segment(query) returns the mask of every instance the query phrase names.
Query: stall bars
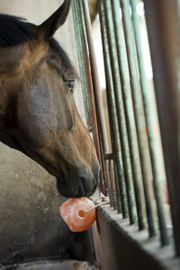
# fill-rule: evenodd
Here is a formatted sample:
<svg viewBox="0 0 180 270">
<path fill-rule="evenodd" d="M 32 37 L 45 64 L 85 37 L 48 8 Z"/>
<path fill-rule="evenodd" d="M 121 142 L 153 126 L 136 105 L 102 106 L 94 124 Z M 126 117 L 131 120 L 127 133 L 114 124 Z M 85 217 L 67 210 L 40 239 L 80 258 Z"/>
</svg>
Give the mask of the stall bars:
<svg viewBox="0 0 180 270">
<path fill-rule="evenodd" d="M 109 152 L 109 148 L 105 125 L 101 95 L 90 22 L 87 0 L 72 1 L 72 6 L 77 47 L 88 129 L 92 132 L 101 167 L 99 190 L 110 197 L 110 203 L 118 213 L 122 213 L 123 218 L 129 218 L 130 224 L 138 222 L 139 230 L 144 230 L 148 225 L 149 238 L 159 234 L 162 246 L 168 245 L 170 237 L 167 230 L 162 188 L 158 163 L 159 156 L 155 141 L 153 129 L 153 122 L 149 86 L 146 78 L 142 50 L 142 44 L 140 36 L 140 25 L 136 10 L 137 0 L 98 0 L 105 69 L 107 98 L 111 133 L 112 153 Z M 144 0 L 145 11 L 154 76 L 154 81 L 161 132 L 164 156 L 165 160 L 173 226 L 176 255 L 180 255 L 180 138 L 180 26 L 179 0 L 170 1 L 166 0 Z M 153 194 L 155 194 L 158 222 L 158 227 L 152 202 Z M 120 7 L 122 12 L 121 20 Z"/>
</svg>

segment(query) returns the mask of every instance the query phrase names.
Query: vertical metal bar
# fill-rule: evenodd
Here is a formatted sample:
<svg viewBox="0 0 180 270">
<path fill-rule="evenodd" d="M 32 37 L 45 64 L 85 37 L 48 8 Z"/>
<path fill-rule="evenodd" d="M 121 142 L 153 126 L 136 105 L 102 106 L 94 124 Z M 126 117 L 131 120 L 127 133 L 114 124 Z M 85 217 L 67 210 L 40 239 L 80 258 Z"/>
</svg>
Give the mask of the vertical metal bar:
<svg viewBox="0 0 180 270">
<path fill-rule="evenodd" d="M 164 245 L 168 244 L 168 237 L 166 225 L 165 215 L 161 187 L 161 183 L 159 167 L 159 156 L 157 146 L 155 142 L 156 140 L 154 135 L 153 126 L 154 119 L 151 110 L 151 106 L 150 91 L 145 72 L 142 51 L 141 38 L 138 18 L 136 10 L 137 0 L 130 0 L 131 4 L 132 12 L 132 17 L 134 30 L 138 61 L 140 74 L 140 79 L 143 99 L 147 126 L 148 135 L 150 151 L 151 161 L 153 173 L 153 179 L 155 194 L 156 201 L 158 214 L 158 219 L 162 245 Z"/>
<path fill-rule="evenodd" d="M 177 0 L 177 5 L 178 11 L 179 21 L 180 19 L 180 0 Z"/>
<path fill-rule="evenodd" d="M 112 197 L 112 204 L 115 210 L 116 209 L 117 209 L 116 194 L 115 182 L 114 167 L 114 163 L 112 159 L 110 159 L 109 162 L 109 172 L 111 181 Z"/>
<path fill-rule="evenodd" d="M 160 124 L 163 147 L 169 190 L 171 209 L 175 240 L 176 254 L 180 256 L 180 205 L 179 201 L 180 195 L 180 20 L 177 0 L 172 1 L 166 0 L 144 0 L 145 8 L 145 12 L 149 37 L 153 69 L 155 88 Z"/>
<path fill-rule="evenodd" d="M 107 182 L 105 170 L 106 172 L 106 164 L 104 161 L 104 154 L 109 152 L 108 142 L 106 128 L 104 116 L 103 112 L 103 108 L 101 95 L 101 91 L 99 81 L 97 65 L 95 55 L 93 40 L 92 36 L 91 25 L 88 7 L 87 2 L 87 0 L 82 0 L 83 11 L 85 24 L 86 28 L 87 39 L 89 51 L 89 56 L 90 60 L 91 70 L 93 85 L 94 94 L 96 107 L 96 111 L 99 127 L 100 142 L 101 141 L 102 141 L 101 150 L 101 159 L 102 167 L 101 174 L 104 175 L 100 178 L 103 180 L 99 187 L 100 187 L 100 191 L 107 195 L 107 185 L 106 180 Z"/>
<path fill-rule="evenodd" d="M 125 37 L 126 44 L 128 56 L 129 67 L 133 101 L 135 114 L 139 146 L 142 168 L 144 191 L 146 203 L 146 208 L 149 230 L 149 234 L 152 238 L 156 233 L 156 229 L 155 226 L 153 209 L 152 200 L 152 181 L 151 183 L 152 176 L 152 172 L 149 155 L 149 149 L 147 139 L 145 133 L 146 126 L 143 107 L 141 91 L 138 72 L 136 59 L 136 55 L 132 25 L 130 14 L 130 8 L 129 0 L 120 0 L 123 16 L 123 22 Z"/>
<path fill-rule="evenodd" d="M 115 28 L 115 32 L 117 44 L 118 59 L 121 77 L 121 81 L 122 87 L 125 110 L 127 125 L 129 141 L 131 157 L 132 165 L 133 177 L 135 194 L 137 211 L 139 228 L 140 230 L 145 228 L 145 204 L 143 187 L 141 167 L 140 160 L 136 129 L 132 99 L 131 91 L 130 87 L 129 78 L 129 73 L 127 61 L 127 55 L 125 45 L 123 30 L 122 26 L 122 22 L 120 18 L 120 13 L 119 8 L 120 10 L 119 0 L 112 0 L 113 15 L 114 19 Z"/>
<path fill-rule="evenodd" d="M 108 186 L 107 175 L 106 171 L 107 171 L 106 167 L 106 163 L 104 157 L 104 151 L 102 137 L 99 121 L 99 118 L 98 120 L 97 118 L 98 124 L 99 139 L 100 145 L 101 161 L 101 173 L 100 171 L 101 175 L 100 180 L 98 187 L 99 187 L 99 191 L 103 193 L 106 197 L 108 194 Z M 97 117 L 98 118 L 98 114 Z"/>
<path fill-rule="evenodd" d="M 119 129 L 120 133 L 122 151 L 122 155 L 124 167 L 125 178 L 127 198 L 128 200 L 129 213 L 130 223 L 134 223 L 136 220 L 136 212 L 134 192 L 132 171 L 130 155 L 128 138 L 127 131 L 125 115 L 123 99 L 122 94 L 121 81 L 119 76 L 120 72 L 118 62 L 116 43 L 116 39 L 115 39 L 113 19 L 111 0 L 105 0 L 104 3 L 106 16 L 107 26 L 108 39 L 110 52 L 111 61 L 111 65 L 113 74 L 114 89 L 116 102 L 116 108 L 117 112 Z"/>
<path fill-rule="evenodd" d="M 91 130 L 92 128 L 92 118 L 91 109 L 92 105 L 90 99 L 90 95 L 88 90 L 86 86 L 86 81 L 88 81 L 87 75 L 84 71 L 84 63 L 86 60 L 87 54 L 87 50 L 85 42 L 85 37 L 83 33 L 82 27 L 80 27 L 81 22 L 82 18 L 79 15 L 79 10 L 78 6 L 75 6 L 73 1 L 72 3 L 73 19 L 75 23 L 74 24 L 75 33 L 76 39 L 77 49 L 78 55 L 78 59 L 80 70 L 80 74 L 82 81 L 81 79 L 82 84 L 83 96 L 85 107 L 85 112 L 87 123 L 88 129 Z M 78 38 L 81 37 L 83 38 Z"/>
<path fill-rule="evenodd" d="M 102 39 L 103 43 L 104 59 L 106 76 L 107 88 L 107 98 L 110 117 L 111 121 L 110 120 L 111 132 L 112 143 L 113 149 L 114 165 L 116 184 L 117 206 L 118 212 L 122 211 L 123 217 L 126 218 L 128 214 L 127 203 L 126 193 L 125 189 L 124 170 L 122 160 L 122 158 L 120 140 L 118 126 L 118 122 L 116 109 L 116 105 L 114 93 L 113 79 L 111 67 L 110 63 L 110 59 L 108 43 L 106 24 L 105 15 L 104 5 L 103 1 L 99 1 L 99 9 L 101 29 Z"/>
<path fill-rule="evenodd" d="M 83 90 L 85 102 L 86 107 L 87 106 L 86 110 L 88 111 L 88 122 L 92 123 L 91 124 L 92 126 L 93 137 L 98 157 L 101 166 L 101 159 L 100 148 L 97 124 L 95 105 L 94 97 L 93 92 L 93 88 L 92 84 L 91 73 L 89 61 L 89 53 L 87 43 L 86 31 L 85 26 L 83 14 L 82 4 L 81 0 L 77 0 L 76 3 L 73 0 L 72 3 L 73 17 L 75 22 L 74 25 L 75 27 L 76 39 L 78 51 L 80 70 L 82 81 Z M 89 119 L 92 114 L 92 118 L 90 122 L 89 120 Z M 90 100 L 90 105 L 89 103 Z"/>
<path fill-rule="evenodd" d="M 113 207 L 113 191 L 111 181 L 110 175 L 109 164 L 110 160 L 106 159 L 105 161 L 106 167 L 105 165 L 106 171 L 106 176 L 108 187 L 109 198 L 110 202 L 110 206 Z"/>
<path fill-rule="evenodd" d="M 94 92 L 96 103 L 97 111 L 100 127 L 102 139 L 103 147 L 105 153 L 107 153 L 109 152 L 108 141 L 107 137 L 105 121 L 103 113 L 103 108 L 101 94 L 100 86 L 99 81 L 97 65 L 95 55 L 95 53 L 93 41 L 91 28 L 91 24 L 89 14 L 87 2 L 87 0 L 82 0 L 84 16 L 87 34 L 87 38 L 89 47 L 89 52 L 91 67 L 92 76 L 94 88 Z"/>
</svg>

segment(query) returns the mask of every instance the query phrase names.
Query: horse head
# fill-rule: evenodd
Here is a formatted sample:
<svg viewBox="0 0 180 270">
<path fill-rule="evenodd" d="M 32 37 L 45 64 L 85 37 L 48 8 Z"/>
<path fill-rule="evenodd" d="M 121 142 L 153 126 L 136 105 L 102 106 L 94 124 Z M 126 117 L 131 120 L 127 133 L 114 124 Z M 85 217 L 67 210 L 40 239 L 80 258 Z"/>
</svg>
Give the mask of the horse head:
<svg viewBox="0 0 180 270">
<path fill-rule="evenodd" d="M 14 16 L 0 15 L 0 126 L 0 140 L 7 145 L 22 152 L 40 164 L 51 174 L 57 178 L 57 187 L 60 193 L 67 197 L 74 197 L 89 196 L 94 193 L 97 183 L 99 171 L 99 164 L 97 158 L 95 149 L 90 135 L 81 118 L 76 107 L 73 95 L 74 86 L 77 75 L 66 53 L 53 37 L 54 33 L 62 26 L 67 17 L 70 5 L 70 0 L 65 0 L 61 7 L 44 22 L 38 26 L 27 22 Z"/>
</svg>

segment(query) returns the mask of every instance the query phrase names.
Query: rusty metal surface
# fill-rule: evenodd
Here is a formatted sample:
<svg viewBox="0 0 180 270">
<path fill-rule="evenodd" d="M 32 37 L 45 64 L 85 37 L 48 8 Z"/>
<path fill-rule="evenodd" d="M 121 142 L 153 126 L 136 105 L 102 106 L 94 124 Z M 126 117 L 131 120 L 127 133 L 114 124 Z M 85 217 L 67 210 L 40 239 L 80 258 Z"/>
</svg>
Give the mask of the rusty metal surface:
<svg viewBox="0 0 180 270">
<path fill-rule="evenodd" d="M 152 203 L 152 192 L 153 194 L 151 182 L 152 176 L 152 170 L 150 161 L 148 141 L 145 132 L 146 127 L 142 97 L 140 85 L 138 78 L 138 70 L 136 58 L 136 53 L 133 32 L 132 23 L 130 13 L 129 4 L 130 6 L 129 0 L 120 0 L 122 11 L 123 25 L 124 29 L 128 60 L 130 76 L 130 80 L 132 92 L 133 103 L 136 122 L 137 131 L 139 147 L 143 179 L 144 190 L 146 205 L 147 218 L 148 222 L 149 234 L 151 237 L 156 235 L 155 216 Z"/>
<path fill-rule="evenodd" d="M 127 197 L 130 223 L 134 223 L 137 219 L 137 215 L 135 201 L 133 182 L 133 178 L 131 161 L 127 129 L 127 125 L 125 115 L 124 104 L 122 92 L 121 81 L 119 74 L 120 74 L 117 51 L 114 23 L 113 16 L 113 4 L 111 0 L 104 1 L 106 18 L 106 24 L 108 37 L 108 41 L 110 56 L 112 73 L 114 88 L 114 92 L 116 104 L 116 108 L 118 121 L 118 131 L 120 134 L 122 156 L 124 167 L 124 171 Z M 113 150 L 116 151 L 116 149 Z"/>
<path fill-rule="evenodd" d="M 122 209 L 123 216 L 124 218 L 128 216 L 127 200 L 126 194 L 124 174 L 124 170 L 122 158 L 122 154 L 120 141 L 118 125 L 118 121 L 116 109 L 116 104 L 114 92 L 113 87 L 114 89 L 112 72 L 110 62 L 109 52 L 108 39 L 106 25 L 105 12 L 104 5 L 104 1 L 99 1 L 99 9 L 101 29 L 102 39 L 103 43 L 104 59 L 106 76 L 107 90 L 107 94 L 108 108 L 111 121 L 110 120 L 111 137 L 113 149 L 114 167 L 115 173 L 116 187 L 116 191 L 117 209 L 120 213 L 121 209 Z"/>
<path fill-rule="evenodd" d="M 89 48 L 89 54 L 91 67 L 93 84 L 94 88 L 95 101 L 96 101 L 97 114 L 98 116 L 101 133 L 102 140 L 104 152 L 105 153 L 109 152 L 109 149 L 107 135 L 106 129 L 104 116 L 103 111 L 103 107 L 101 95 L 101 91 L 99 81 L 98 71 L 97 66 L 95 54 L 91 27 L 87 2 L 88 1 L 84 0 L 82 1 L 83 7 L 84 17 L 85 21 L 87 37 Z"/>
<path fill-rule="evenodd" d="M 155 193 L 158 216 L 159 227 L 161 238 L 161 242 L 163 246 L 169 243 L 168 235 L 166 225 L 165 211 L 163 198 L 163 194 L 161 188 L 161 168 L 159 168 L 159 161 L 158 163 L 159 157 L 158 150 L 156 142 L 156 138 L 154 133 L 153 126 L 154 120 L 152 112 L 151 101 L 151 91 L 146 77 L 144 64 L 143 57 L 143 49 L 141 41 L 140 22 L 136 10 L 137 0 L 130 0 L 132 12 L 132 17 L 134 32 L 136 46 L 137 52 L 138 64 L 140 75 L 140 80 L 143 100 L 145 115 L 147 127 L 147 132 L 149 144 L 151 161 L 153 176 L 153 181 Z"/>
<path fill-rule="evenodd" d="M 91 25 L 88 7 L 87 2 L 86 0 L 83 0 L 82 3 L 83 12 L 85 25 L 86 29 L 87 40 L 89 52 L 89 59 L 91 68 L 91 72 L 93 87 L 94 100 L 95 104 L 97 120 L 98 124 L 99 132 L 100 150 L 101 156 L 101 164 L 102 168 L 101 173 L 101 179 L 99 187 L 101 192 L 103 192 L 106 196 L 107 194 L 107 186 L 106 182 L 108 181 L 106 178 L 106 172 L 105 168 L 106 166 L 104 160 L 104 153 L 109 152 L 109 149 L 107 135 L 105 122 L 103 110 L 102 100 L 98 72 L 95 54 L 93 41 Z"/>
<path fill-rule="evenodd" d="M 82 1 L 79 0 L 75 2 L 73 0 L 72 3 L 73 17 L 75 22 L 74 25 L 75 29 L 77 46 L 79 63 L 80 68 L 80 72 L 82 80 L 82 84 L 84 100 L 85 105 L 86 109 L 86 115 L 88 126 L 90 129 L 92 127 L 93 138 L 95 145 L 99 162 L 102 168 L 102 162 L 101 157 L 99 137 L 97 120 L 95 104 L 93 89 L 93 85 L 92 81 L 90 64 L 89 59 L 89 50 L 87 40 L 87 36 L 84 18 L 83 10 Z M 101 170 L 100 175 L 100 188 L 102 188 L 101 186 L 103 181 L 102 176 L 103 178 L 103 174 Z"/>
<path fill-rule="evenodd" d="M 177 0 L 172 1 L 166 0 L 145 0 L 144 2 L 150 45 L 153 67 L 154 79 L 156 96 L 159 116 L 161 133 L 163 146 L 169 191 L 175 240 L 176 251 L 177 255 L 180 255 L 180 205 L 179 201 L 180 195 L 180 28 L 179 3 Z"/>
<path fill-rule="evenodd" d="M 116 43 L 118 58 L 120 72 L 121 78 L 121 84 L 123 96 L 124 105 L 127 127 L 128 135 L 130 152 L 132 165 L 133 179 L 135 195 L 137 211 L 138 221 L 139 228 L 140 230 L 145 228 L 145 220 L 146 216 L 145 211 L 145 204 L 143 187 L 141 167 L 140 160 L 139 150 L 138 146 L 137 135 L 133 105 L 130 85 L 129 80 L 129 73 L 127 59 L 127 55 L 125 45 L 124 34 L 122 24 L 122 20 L 120 19 L 119 6 L 119 0 L 111 0 L 113 12 L 114 23 L 115 29 Z"/>
<path fill-rule="evenodd" d="M 116 194 L 116 188 L 115 183 L 116 183 L 115 179 L 114 170 L 114 163 L 112 159 L 110 160 L 109 161 L 109 172 L 111 183 L 110 182 L 111 186 L 111 197 L 112 195 L 111 199 L 112 205 L 115 210 L 117 209 Z"/>
</svg>

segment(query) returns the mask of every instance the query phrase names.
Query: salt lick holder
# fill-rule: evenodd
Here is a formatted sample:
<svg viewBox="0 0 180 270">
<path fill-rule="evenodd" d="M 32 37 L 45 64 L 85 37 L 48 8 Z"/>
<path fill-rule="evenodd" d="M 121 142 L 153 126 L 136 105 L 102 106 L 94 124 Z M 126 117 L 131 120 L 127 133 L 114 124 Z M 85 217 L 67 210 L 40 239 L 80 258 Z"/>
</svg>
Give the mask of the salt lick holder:
<svg viewBox="0 0 180 270">
<path fill-rule="evenodd" d="M 63 219 L 66 223 L 72 232 L 81 232 L 86 230 L 93 224 L 96 219 L 96 208 L 101 205 L 103 205 L 109 203 L 109 199 L 103 195 L 101 193 L 100 197 L 93 201 L 85 197 L 77 198 L 73 198 L 69 199 L 61 205 L 60 209 L 60 213 Z"/>
</svg>

